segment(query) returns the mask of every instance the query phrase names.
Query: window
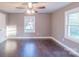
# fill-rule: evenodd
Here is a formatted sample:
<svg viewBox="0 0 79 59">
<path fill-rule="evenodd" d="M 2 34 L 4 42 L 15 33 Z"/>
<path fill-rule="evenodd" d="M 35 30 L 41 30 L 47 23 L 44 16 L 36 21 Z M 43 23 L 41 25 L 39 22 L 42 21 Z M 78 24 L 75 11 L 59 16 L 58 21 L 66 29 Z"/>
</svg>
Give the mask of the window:
<svg viewBox="0 0 79 59">
<path fill-rule="evenodd" d="M 24 32 L 35 32 L 35 16 L 25 16 L 24 19 Z"/>
<path fill-rule="evenodd" d="M 16 34 L 16 26 L 14 25 L 15 26 L 11 25 L 13 26 L 7 26 L 7 30 L 6 33 L 7 31 L 7 36 L 15 36 Z"/>
<path fill-rule="evenodd" d="M 67 12 L 66 15 L 65 28 L 65 37 L 67 38 L 71 38 L 73 40 L 74 39 L 79 39 L 79 8 L 75 9 L 72 10 Z M 77 40 L 75 40 L 75 41 L 76 41 Z"/>
</svg>

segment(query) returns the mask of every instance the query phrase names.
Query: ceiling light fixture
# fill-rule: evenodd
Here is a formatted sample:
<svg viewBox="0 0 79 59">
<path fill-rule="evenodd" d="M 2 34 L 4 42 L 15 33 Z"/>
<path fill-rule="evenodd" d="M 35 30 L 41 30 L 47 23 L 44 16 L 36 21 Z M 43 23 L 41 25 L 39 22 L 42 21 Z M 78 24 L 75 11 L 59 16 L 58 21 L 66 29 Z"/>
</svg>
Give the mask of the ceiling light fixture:
<svg viewBox="0 0 79 59">
<path fill-rule="evenodd" d="M 31 12 L 34 14 L 37 12 L 33 10 Z"/>
<path fill-rule="evenodd" d="M 31 9 L 27 9 L 26 12 L 27 15 L 35 15 L 37 12 L 35 10 Z"/>
<path fill-rule="evenodd" d="M 28 15 L 33 15 L 37 13 L 33 8 L 33 5 L 30 1 L 27 6 L 26 13 Z"/>
<path fill-rule="evenodd" d="M 26 12 L 27 14 L 31 14 L 31 11 L 27 9 Z"/>
</svg>

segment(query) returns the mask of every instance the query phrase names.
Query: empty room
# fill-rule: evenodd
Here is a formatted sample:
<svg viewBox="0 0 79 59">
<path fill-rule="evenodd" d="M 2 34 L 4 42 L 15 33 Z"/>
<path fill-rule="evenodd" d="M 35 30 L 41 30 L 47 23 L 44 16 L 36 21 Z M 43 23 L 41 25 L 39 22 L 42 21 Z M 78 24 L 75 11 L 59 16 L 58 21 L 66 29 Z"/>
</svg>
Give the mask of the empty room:
<svg viewBox="0 0 79 59">
<path fill-rule="evenodd" d="M 79 57 L 79 2 L 0 2 L 0 57 Z"/>
</svg>

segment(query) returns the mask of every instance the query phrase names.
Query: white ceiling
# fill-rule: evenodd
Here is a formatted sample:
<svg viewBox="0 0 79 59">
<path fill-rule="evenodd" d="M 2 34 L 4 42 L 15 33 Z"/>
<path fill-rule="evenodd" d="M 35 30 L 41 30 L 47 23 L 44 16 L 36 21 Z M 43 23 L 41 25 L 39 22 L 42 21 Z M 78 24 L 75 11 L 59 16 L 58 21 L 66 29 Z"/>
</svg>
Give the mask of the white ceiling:
<svg viewBox="0 0 79 59">
<path fill-rule="evenodd" d="M 22 3 L 19 3 L 7 2 L 4 3 L 0 2 L 0 11 L 2 11 L 8 13 L 23 13 L 24 11 L 24 9 L 16 9 L 15 6 L 18 6 Z M 44 9 L 40 9 L 39 8 L 38 13 L 49 13 L 54 12 L 54 11 L 63 7 L 71 3 L 69 2 L 48 2 L 50 3 L 46 3 L 46 8 Z"/>
</svg>

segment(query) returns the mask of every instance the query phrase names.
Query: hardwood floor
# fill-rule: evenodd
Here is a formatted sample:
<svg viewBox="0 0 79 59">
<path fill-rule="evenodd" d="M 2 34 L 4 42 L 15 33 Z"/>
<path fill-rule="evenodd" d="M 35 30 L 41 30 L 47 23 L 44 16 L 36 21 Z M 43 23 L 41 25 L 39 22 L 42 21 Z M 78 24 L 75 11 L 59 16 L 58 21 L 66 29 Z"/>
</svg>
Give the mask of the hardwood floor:
<svg viewBox="0 0 79 59">
<path fill-rule="evenodd" d="M 15 39 L 17 40 L 13 39 L 15 40 L 11 39 L 8 39 L 8 40 L 4 42 L 1 44 L 0 45 L 0 56 L 3 57 L 76 57 L 73 55 L 69 54 L 69 52 L 65 50 L 59 45 L 52 40 L 50 39 L 42 39 L 44 40 L 40 39 L 31 39 L 23 40 L 25 39 L 21 40 Z"/>
</svg>

